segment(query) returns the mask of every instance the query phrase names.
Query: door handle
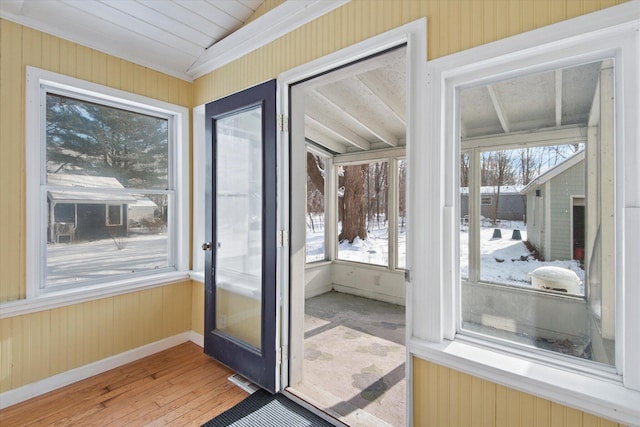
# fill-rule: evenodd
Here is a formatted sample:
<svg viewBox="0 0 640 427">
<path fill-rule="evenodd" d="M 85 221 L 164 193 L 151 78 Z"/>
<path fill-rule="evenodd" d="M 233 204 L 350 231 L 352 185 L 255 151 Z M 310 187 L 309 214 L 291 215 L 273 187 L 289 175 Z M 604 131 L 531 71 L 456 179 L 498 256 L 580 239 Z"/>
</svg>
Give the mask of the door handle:
<svg viewBox="0 0 640 427">
<path fill-rule="evenodd" d="M 203 251 L 211 251 L 212 249 L 212 243 L 210 242 L 205 242 L 207 243 L 203 243 L 202 246 L 201 245 Z"/>
</svg>

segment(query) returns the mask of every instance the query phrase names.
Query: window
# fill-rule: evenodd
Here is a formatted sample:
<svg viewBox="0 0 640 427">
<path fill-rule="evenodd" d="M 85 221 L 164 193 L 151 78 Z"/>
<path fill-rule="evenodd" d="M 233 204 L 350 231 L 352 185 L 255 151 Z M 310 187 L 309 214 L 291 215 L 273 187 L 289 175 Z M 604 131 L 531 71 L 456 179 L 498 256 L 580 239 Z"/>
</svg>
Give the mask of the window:
<svg viewBox="0 0 640 427">
<path fill-rule="evenodd" d="M 189 228 L 185 217 L 187 190 L 183 174 L 187 173 L 184 148 L 186 109 L 29 67 L 27 71 L 27 139 L 30 170 L 28 189 L 29 214 L 28 241 L 33 269 L 28 276 L 28 298 L 49 291 L 126 281 L 158 280 L 161 275 L 185 269 L 184 231 Z"/>
<path fill-rule="evenodd" d="M 107 212 L 106 213 L 106 226 L 122 226 L 122 205 L 106 205 Z"/>
<path fill-rule="evenodd" d="M 307 151 L 307 203 L 306 208 L 307 212 L 306 227 L 306 263 L 322 261 L 327 259 L 326 248 L 325 217 L 325 176 L 327 169 L 327 158 L 319 153 Z"/>
<path fill-rule="evenodd" d="M 388 187 L 389 183 L 389 164 L 386 160 L 376 162 L 339 166 L 338 171 L 339 188 L 337 198 L 338 202 L 338 259 L 377 265 L 388 265 L 389 261 Z"/>
<path fill-rule="evenodd" d="M 424 236 L 425 265 L 413 270 L 413 342 L 409 349 L 429 360 L 518 389 L 527 388 L 531 393 L 623 423 L 634 423 L 640 416 L 639 336 L 635 332 L 640 321 L 637 259 L 640 254 L 634 231 L 640 226 L 637 119 L 640 97 L 637 87 L 640 17 L 632 5 L 622 5 L 429 62 L 434 116 L 428 124 L 434 141 L 440 141 L 438 151 L 415 160 L 423 165 L 416 178 L 419 183 L 431 183 L 436 174 L 442 194 L 441 205 L 420 213 L 421 202 L 412 198 L 413 214 L 442 220 L 411 231 Z M 431 231 L 442 225 L 441 241 L 433 243 Z M 493 196 L 493 205 L 482 205 L 482 196 Z M 518 196 L 522 210 L 515 216 Z M 526 276 L 516 268 L 526 265 Z"/>
<path fill-rule="evenodd" d="M 406 215 L 407 207 L 406 203 L 407 163 L 406 159 L 392 160 L 392 164 L 397 163 L 398 175 L 398 218 L 397 225 L 398 229 L 397 234 L 397 267 L 401 269 L 406 268 Z"/>
<path fill-rule="evenodd" d="M 491 205 L 493 204 L 493 200 L 492 196 L 481 196 L 481 205 Z"/>
<path fill-rule="evenodd" d="M 342 154 L 333 156 L 311 145 L 307 149 L 306 259 L 307 263 L 336 259 L 340 261 L 354 262 L 385 267 L 393 270 L 406 268 L 406 201 L 407 165 L 404 148 L 365 154 L 366 161 L 357 153 Z"/>
</svg>

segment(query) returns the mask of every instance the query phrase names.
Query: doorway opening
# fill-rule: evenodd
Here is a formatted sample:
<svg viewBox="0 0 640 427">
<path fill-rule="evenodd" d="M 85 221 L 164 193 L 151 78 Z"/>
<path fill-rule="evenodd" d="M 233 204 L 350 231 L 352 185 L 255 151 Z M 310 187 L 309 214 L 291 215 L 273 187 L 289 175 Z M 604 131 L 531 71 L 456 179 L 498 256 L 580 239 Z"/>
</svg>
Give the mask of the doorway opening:
<svg viewBox="0 0 640 427">
<path fill-rule="evenodd" d="M 291 131 L 291 285 L 288 391 L 348 425 L 404 425 L 406 414 L 405 284 L 406 244 L 405 196 L 407 171 L 406 150 L 407 115 L 407 48 L 403 45 L 308 79 L 290 87 Z"/>
</svg>

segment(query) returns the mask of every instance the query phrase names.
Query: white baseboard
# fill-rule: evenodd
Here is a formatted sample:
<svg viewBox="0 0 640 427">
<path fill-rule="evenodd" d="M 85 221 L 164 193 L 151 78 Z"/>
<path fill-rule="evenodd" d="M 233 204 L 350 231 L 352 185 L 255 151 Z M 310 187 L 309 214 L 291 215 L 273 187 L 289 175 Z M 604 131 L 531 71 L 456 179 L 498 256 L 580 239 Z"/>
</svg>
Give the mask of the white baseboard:
<svg viewBox="0 0 640 427">
<path fill-rule="evenodd" d="M 132 362 L 170 348 L 188 341 L 192 341 L 198 345 L 203 346 L 204 337 L 192 331 L 188 331 L 171 337 L 130 350 L 56 375 L 5 392 L 0 394 L 0 410 L 76 382 Z"/>
<path fill-rule="evenodd" d="M 200 346 L 200 347 L 204 347 L 204 336 L 192 330 L 190 331 L 189 332 L 189 340 L 194 343 Z"/>
</svg>

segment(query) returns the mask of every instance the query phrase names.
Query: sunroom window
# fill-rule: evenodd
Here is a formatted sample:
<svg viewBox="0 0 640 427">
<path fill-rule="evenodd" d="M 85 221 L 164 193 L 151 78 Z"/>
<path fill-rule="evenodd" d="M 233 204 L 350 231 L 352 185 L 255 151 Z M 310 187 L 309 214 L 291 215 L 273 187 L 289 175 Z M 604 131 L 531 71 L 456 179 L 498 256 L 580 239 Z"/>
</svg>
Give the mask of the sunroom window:
<svg viewBox="0 0 640 427">
<path fill-rule="evenodd" d="M 614 158 L 615 142 L 613 128 L 613 59 L 606 59 L 517 76 L 460 90 L 460 221 L 461 333 L 481 336 L 611 365 L 615 364 L 614 241 Z"/>
<path fill-rule="evenodd" d="M 338 182 L 339 187 L 337 196 L 338 214 L 338 259 L 385 266 L 389 265 L 389 234 L 388 211 L 389 165 L 388 161 L 377 161 L 373 162 L 351 165 L 343 165 L 338 168 Z"/>
<path fill-rule="evenodd" d="M 27 105 L 35 107 L 27 113 L 28 129 L 41 129 L 28 135 L 28 154 L 31 164 L 40 159 L 40 168 L 34 165 L 28 187 L 30 220 L 28 230 L 30 253 L 34 258 L 28 277 L 29 296 L 36 296 L 41 292 L 148 277 L 183 269 L 183 226 L 177 222 L 185 207 L 181 189 L 185 181 L 180 177 L 183 155 L 177 143 L 182 136 L 178 129 L 183 123 L 183 111 L 178 107 L 36 69 L 28 68 Z"/>
<path fill-rule="evenodd" d="M 306 207 L 307 211 L 306 228 L 306 259 L 307 263 L 311 262 L 324 261 L 327 257 L 326 251 L 325 208 L 325 180 L 327 157 L 313 152 L 307 151 L 307 203 Z"/>
</svg>

